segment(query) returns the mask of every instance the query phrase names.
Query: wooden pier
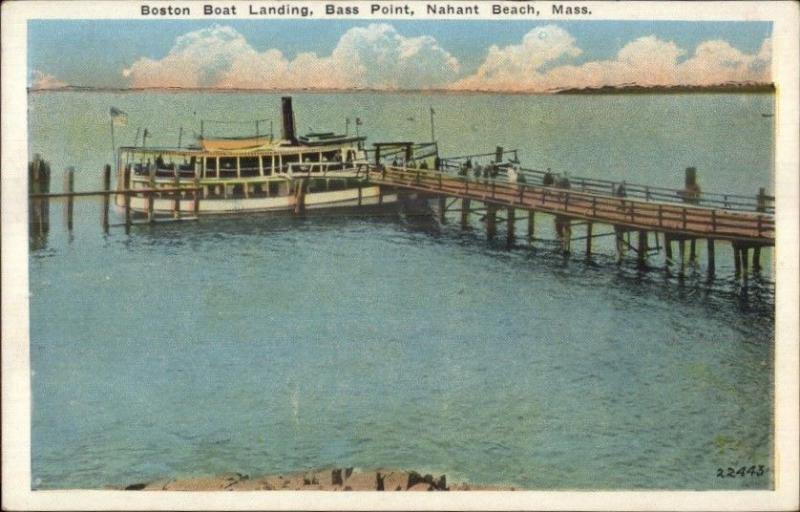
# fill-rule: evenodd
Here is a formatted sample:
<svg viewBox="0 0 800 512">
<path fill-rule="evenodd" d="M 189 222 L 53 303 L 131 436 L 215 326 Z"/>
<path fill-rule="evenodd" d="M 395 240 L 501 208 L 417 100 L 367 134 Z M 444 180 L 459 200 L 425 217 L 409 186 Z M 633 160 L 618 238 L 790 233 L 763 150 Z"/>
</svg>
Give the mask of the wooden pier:
<svg viewBox="0 0 800 512">
<path fill-rule="evenodd" d="M 760 272 L 761 249 L 775 244 L 774 198 L 767 196 L 762 189 L 752 197 L 723 194 L 700 194 L 695 169 L 687 169 L 685 189 L 669 189 L 574 177 L 570 182 L 549 180 L 550 172 L 530 171 L 514 183 L 505 177 L 469 176 L 458 163 L 436 157 L 437 170 L 383 164 L 376 155 L 376 162 L 364 168 L 367 183 L 381 187 L 380 197 L 393 191 L 415 194 L 438 201 L 437 215 L 440 222 L 446 223 L 446 212 L 459 206 L 461 228 L 467 228 L 471 213 L 482 212 L 488 240 L 496 237 L 498 221 L 505 225 L 507 247 L 513 247 L 520 238 L 516 229 L 517 222 L 528 221 L 524 239 L 529 246 L 535 242 L 537 213 L 551 216 L 561 250 L 566 254 L 572 253 L 572 241 L 585 241 L 585 255 L 591 258 L 594 238 L 614 235 L 618 261 L 622 262 L 628 253 L 635 254 L 639 267 L 647 267 L 649 256 L 664 251 L 666 266 L 679 266 L 681 271 L 697 260 L 696 242 L 705 243 L 708 275 L 716 273 L 715 244 L 721 241 L 732 245 L 735 274 L 746 279 L 749 271 Z M 69 232 L 73 229 L 73 204 L 75 197 L 102 197 L 102 228 L 107 233 L 110 227 L 109 210 L 112 197 L 121 197 L 124 221 L 126 233 L 134 223 L 197 220 L 202 190 L 196 179 L 189 187 L 176 179 L 170 186 L 130 188 L 129 169 L 121 177 L 121 188 L 112 189 L 110 165 L 102 169 L 100 190 L 74 191 L 74 168 L 64 171 L 64 193 L 50 193 L 50 165 L 37 155 L 29 165 L 30 234 L 32 248 L 42 247 L 49 230 L 49 200 L 64 197 L 64 221 Z M 133 222 L 129 200 L 134 196 L 147 199 L 146 220 Z M 304 214 L 304 198 L 307 188 L 304 177 L 297 175 L 294 214 Z M 157 217 L 153 205 L 155 197 L 174 199 L 173 211 Z M 180 213 L 180 199 L 193 201 L 194 211 Z M 604 225 L 613 230 L 603 233 L 597 228 Z M 410 142 L 402 148 L 408 157 Z M 498 163 L 503 150 L 498 147 Z M 579 237 L 572 236 L 577 227 Z"/>
<path fill-rule="evenodd" d="M 528 221 L 528 241 L 534 236 L 534 217 L 537 212 L 552 215 L 563 252 L 571 253 L 572 227 L 583 225 L 586 229 L 586 255 L 592 255 L 592 239 L 600 235 L 593 231 L 598 224 L 612 226 L 617 239 L 617 255 L 621 260 L 628 249 L 636 253 L 639 264 L 644 267 L 651 248 L 648 235 L 654 232 L 656 245 L 660 234 L 663 241 L 668 265 L 680 264 L 682 271 L 687 262 L 686 241 L 690 247 L 689 262 L 696 259 L 695 243 L 701 239 L 707 244 L 708 270 L 713 274 L 715 267 L 715 241 L 729 242 L 734 249 L 736 274 L 747 275 L 749 254 L 752 249 L 754 271 L 760 264 L 760 248 L 775 245 L 775 220 L 763 190 L 749 203 L 740 196 L 724 196 L 719 207 L 702 203 L 699 194 L 692 195 L 690 190 L 654 189 L 638 197 L 617 197 L 615 187 L 597 187 L 589 180 L 576 179 L 574 187 L 562 188 L 531 183 L 512 183 L 505 179 L 476 178 L 439 171 L 391 166 L 372 166 L 368 177 L 371 183 L 394 189 L 411 191 L 440 198 L 440 205 L 447 204 L 448 199 L 461 199 L 461 225 L 466 226 L 473 201 L 485 204 L 487 238 L 496 237 L 496 215 L 498 210 L 506 210 L 508 245 L 514 244 L 516 211 L 523 210 Z M 673 257 L 673 243 L 678 245 L 678 262 Z M 637 238 L 635 247 L 630 241 L 632 232 Z"/>
</svg>

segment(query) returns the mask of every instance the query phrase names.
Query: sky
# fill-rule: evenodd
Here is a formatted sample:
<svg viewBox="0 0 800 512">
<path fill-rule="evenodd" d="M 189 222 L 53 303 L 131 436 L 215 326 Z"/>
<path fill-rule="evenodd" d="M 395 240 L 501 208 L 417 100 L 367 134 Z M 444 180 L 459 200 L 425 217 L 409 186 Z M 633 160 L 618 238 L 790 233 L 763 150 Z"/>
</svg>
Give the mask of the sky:
<svg viewBox="0 0 800 512">
<path fill-rule="evenodd" d="M 541 92 L 562 88 L 628 84 L 657 85 L 703 85 L 735 81 L 771 81 L 771 22 L 583 21 L 477 21 L 265 20 L 225 20 L 32 20 L 28 27 L 29 85 L 36 90 L 69 85 L 104 87 L 323 88 L 434 89 Z"/>
</svg>

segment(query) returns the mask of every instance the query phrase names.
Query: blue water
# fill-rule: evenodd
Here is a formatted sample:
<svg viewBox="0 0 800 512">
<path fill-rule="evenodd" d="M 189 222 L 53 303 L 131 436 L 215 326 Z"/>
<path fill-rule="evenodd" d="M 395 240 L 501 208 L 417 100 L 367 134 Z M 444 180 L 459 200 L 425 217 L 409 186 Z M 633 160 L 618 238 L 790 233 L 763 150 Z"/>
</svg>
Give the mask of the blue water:
<svg viewBox="0 0 800 512">
<path fill-rule="evenodd" d="M 702 264 L 679 277 L 662 270 L 663 256 L 651 257 L 651 269 L 638 272 L 632 260 L 616 266 L 609 239 L 598 239 L 594 260 L 562 257 L 548 241 L 506 250 L 503 241 L 487 242 L 476 215 L 472 230 L 460 231 L 454 211 L 445 223 L 388 210 L 379 215 L 253 216 L 132 228 L 129 236 L 117 227 L 102 235 L 98 201 L 78 200 L 74 232 L 62 228 L 61 203 L 52 204 L 51 232 L 44 246 L 30 253 L 33 488 L 98 488 L 163 478 L 238 471 L 256 475 L 334 465 L 403 468 L 447 474 L 449 480 L 545 489 L 666 488 L 670 489 L 771 488 L 775 302 L 767 249 L 763 256 L 768 269 L 745 288 L 733 277 L 727 248 L 717 247 L 717 279 L 709 283 Z M 404 131 L 389 120 L 434 104 L 444 155 L 492 148 L 498 142 L 523 149 L 523 162 L 597 176 L 680 187 L 684 162 L 697 164 L 705 190 L 748 193 L 771 184 L 771 121 L 759 115 L 772 109 L 772 96 L 725 95 L 610 97 L 295 95 L 298 123 L 319 122 L 322 129 L 354 111 L 381 132 L 371 141 L 425 136 L 426 127 Z M 166 126 L 191 121 L 193 111 L 221 105 L 244 115 L 256 100 L 277 113 L 277 95 L 52 93 L 30 95 L 31 149 L 52 161 L 56 177 L 65 164 L 78 167 L 77 188 L 94 188 L 104 161 L 108 104 L 119 106 L 170 144 Z M 719 479 L 717 469 L 763 464 L 765 475 Z M 551 237 L 553 222 L 539 215 L 536 236 Z M 552 140 L 557 132 L 571 135 L 560 145 Z M 149 124 L 161 110 L 164 124 Z"/>
</svg>

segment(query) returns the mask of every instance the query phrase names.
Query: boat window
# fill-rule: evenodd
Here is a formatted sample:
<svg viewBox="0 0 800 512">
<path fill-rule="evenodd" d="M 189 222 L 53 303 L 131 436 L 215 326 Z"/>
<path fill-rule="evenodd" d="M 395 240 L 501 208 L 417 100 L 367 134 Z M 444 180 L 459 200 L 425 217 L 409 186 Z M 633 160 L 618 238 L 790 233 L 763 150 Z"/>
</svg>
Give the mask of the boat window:
<svg viewBox="0 0 800 512">
<path fill-rule="evenodd" d="M 236 158 L 234 157 L 220 157 L 220 177 L 236 177 L 237 173 Z"/>
<path fill-rule="evenodd" d="M 259 176 L 259 164 L 258 157 L 241 157 L 240 160 L 241 172 L 241 176 L 246 177 Z"/>
<path fill-rule="evenodd" d="M 299 162 L 299 154 L 291 154 L 287 155 L 282 155 L 282 167 L 281 172 L 288 172 L 288 165 Z"/>
<path fill-rule="evenodd" d="M 310 153 L 303 155 L 303 161 L 306 162 L 319 162 L 320 160 L 320 154 L 318 153 Z"/>
<path fill-rule="evenodd" d="M 272 174 L 272 157 L 270 156 L 261 156 L 264 173 L 265 176 L 271 176 Z"/>
</svg>

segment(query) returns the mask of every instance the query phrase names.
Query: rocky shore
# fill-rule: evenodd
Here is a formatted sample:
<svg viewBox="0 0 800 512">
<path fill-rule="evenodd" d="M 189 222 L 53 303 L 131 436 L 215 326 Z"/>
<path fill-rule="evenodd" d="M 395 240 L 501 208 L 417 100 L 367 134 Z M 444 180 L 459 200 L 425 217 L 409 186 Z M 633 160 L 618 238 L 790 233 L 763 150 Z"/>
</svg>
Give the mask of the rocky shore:
<svg viewBox="0 0 800 512">
<path fill-rule="evenodd" d="M 384 469 L 356 471 L 352 468 L 331 468 L 311 471 L 270 475 L 253 478 L 241 473 L 229 473 L 212 477 L 205 477 L 171 480 L 164 479 L 146 483 L 138 483 L 119 488 L 126 490 L 159 491 L 246 491 L 265 490 L 294 491 L 311 490 L 334 491 L 453 491 L 490 490 L 511 491 L 516 489 L 508 486 L 488 486 L 462 483 L 448 484 L 445 474 L 437 478 L 429 474 L 422 475 L 415 471 L 389 470 Z"/>
</svg>

